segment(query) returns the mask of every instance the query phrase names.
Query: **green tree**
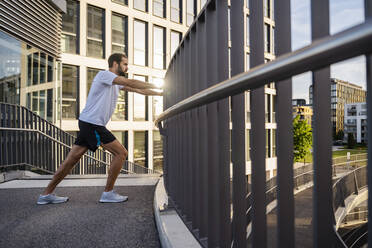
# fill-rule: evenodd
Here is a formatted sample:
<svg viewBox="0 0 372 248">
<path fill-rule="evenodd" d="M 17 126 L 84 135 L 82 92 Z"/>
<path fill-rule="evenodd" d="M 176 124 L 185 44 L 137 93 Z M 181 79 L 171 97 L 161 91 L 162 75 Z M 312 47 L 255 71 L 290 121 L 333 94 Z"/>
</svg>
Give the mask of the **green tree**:
<svg viewBox="0 0 372 248">
<path fill-rule="evenodd" d="M 336 134 L 336 138 L 335 136 L 336 140 L 343 140 L 344 138 L 344 131 L 343 130 L 339 130 Z"/>
<path fill-rule="evenodd" d="M 354 137 L 353 133 L 348 133 L 348 140 L 347 145 L 349 149 L 353 149 L 355 147 L 356 143 L 356 141 Z"/>
<path fill-rule="evenodd" d="M 299 115 L 294 118 L 293 123 L 293 128 L 294 150 L 294 161 L 297 162 L 301 161 L 309 152 L 310 154 L 310 149 L 312 145 L 312 129 L 310 125 L 305 121 L 304 120 L 300 120 L 300 116 Z"/>
</svg>

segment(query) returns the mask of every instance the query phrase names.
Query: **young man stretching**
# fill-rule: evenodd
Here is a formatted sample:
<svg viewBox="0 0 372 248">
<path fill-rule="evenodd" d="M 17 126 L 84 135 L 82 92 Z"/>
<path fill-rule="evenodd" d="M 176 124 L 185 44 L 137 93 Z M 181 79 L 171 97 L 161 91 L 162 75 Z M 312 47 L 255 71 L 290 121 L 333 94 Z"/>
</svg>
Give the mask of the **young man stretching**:
<svg viewBox="0 0 372 248">
<path fill-rule="evenodd" d="M 64 161 L 54 175 L 53 178 L 38 199 L 37 204 L 62 203 L 68 201 L 68 197 L 60 197 L 52 194 L 57 185 L 62 181 L 80 159 L 87 150 L 95 151 L 100 145 L 113 154 L 113 158 L 111 162 L 105 189 L 100 198 L 100 202 L 122 202 L 127 200 L 128 196 L 122 196 L 113 191 L 114 184 L 125 160 L 127 156 L 127 150 L 119 142 L 110 131 L 104 127 L 110 119 L 112 114 L 116 107 L 117 98 L 120 90 L 130 91 L 146 95 L 162 95 L 162 93 L 151 90 L 157 88 L 155 85 L 136 80 L 124 78 L 124 76 L 128 69 L 128 60 L 125 54 L 115 53 L 108 58 L 109 70 L 99 72 L 94 79 L 87 99 L 86 105 L 79 117 L 79 127 L 80 131 L 74 145 Z"/>
</svg>

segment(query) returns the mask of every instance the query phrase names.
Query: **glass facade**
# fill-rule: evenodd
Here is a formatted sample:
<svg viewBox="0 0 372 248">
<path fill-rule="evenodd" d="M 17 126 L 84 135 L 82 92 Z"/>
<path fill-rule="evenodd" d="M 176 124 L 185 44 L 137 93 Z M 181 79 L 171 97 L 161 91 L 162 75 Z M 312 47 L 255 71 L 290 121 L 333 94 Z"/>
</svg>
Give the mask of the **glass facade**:
<svg viewBox="0 0 372 248">
<path fill-rule="evenodd" d="M 187 26 L 189 26 L 193 23 L 196 13 L 195 5 L 194 4 L 194 0 L 187 0 L 186 4 L 187 4 L 186 10 L 187 10 L 186 16 L 187 14 L 186 22 Z"/>
<path fill-rule="evenodd" d="M 153 13 L 154 15 L 159 17 L 166 18 L 166 1 L 164 0 L 153 0 Z"/>
<path fill-rule="evenodd" d="M 99 69 L 91 68 L 87 68 L 87 96 L 88 96 L 93 80 L 96 75 L 100 70 Z"/>
<path fill-rule="evenodd" d="M 182 4 L 182 0 L 172 0 L 170 1 L 171 5 L 171 21 L 179 23 L 182 23 L 182 7 L 181 9 Z"/>
<path fill-rule="evenodd" d="M 178 32 L 174 31 L 171 31 L 171 55 L 172 57 L 177 48 L 182 38 L 182 34 Z"/>
<path fill-rule="evenodd" d="M 148 167 L 148 131 L 134 131 L 134 163 L 147 167 Z"/>
<path fill-rule="evenodd" d="M 166 57 L 165 50 L 166 52 L 166 42 L 165 44 L 166 35 L 165 28 L 157 26 L 154 26 L 153 31 L 153 38 L 154 36 L 153 43 L 153 67 L 157 69 L 165 69 Z"/>
<path fill-rule="evenodd" d="M 66 3 L 67 5 L 67 9 L 66 13 L 62 15 L 62 25 L 61 46 L 62 52 L 74 54 L 78 53 L 79 48 L 78 44 L 79 38 L 78 40 L 79 16 L 79 2 L 75 0 L 67 0 Z"/>
<path fill-rule="evenodd" d="M 88 5 L 87 22 L 87 56 L 99 58 L 105 58 L 104 49 L 104 28 L 105 10 L 94 6 Z"/>
<path fill-rule="evenodd" d="M 112 13 L 112 33 L 111 31 L 112 36 L 112 53 L 123 53 L 128 54 L 128 20 L 127 16 Z"/>
<path fill-rule="evenodd" d="M 124 5 L 128 5 L 128 0 L 112 0 L 112 2 Z"/>
<path fill-rule="evenodd" d="M 79 114 L 79 96 L 78 92 L 79 84 L 79 79 L 78 75 L 79 67 L 77 66 L 63 64 L 62 69 L 62 119 L 77 119 Z"/>
<path fill-rule="evenodd" d="M 137 65 L 143 66 L 147 66 L 147 49 L 148 45 L 147 38 L 148 37 L 147 30 L 147 24 L 148 23 L 137 20 L 135 20 L 134 23 L 134 52 L 134 64 Z"/>
<path fill-rule="evenodd" d="M 152 96 L 152 101 L 153 101 L 152 105 L 153 109 L 152 111 L 153 117 L 153 121 L 155 121 L 163 111 L 163 97 L 161 96 Z M 159 78 L 153 78 L 153 84 L 161 86 L 164 84 L 164 80 Z"/>
<path fill-rule="evenodd" d="M 57 84 L 55 76 L 55 58 L 23 42 L 16 39 L 4 32 L 0 31 L 0 102 L 4 102 L 14 104 L 25 106 L 43 118 L 51 122 L 55 122 L 56 114 L 54 114 L 56 100 L 54 95 Z"/>
<path fill-rule="evenodd" d="M 147 8 L 148 10 L 147 5 L 148 5 L 147 0 L 135 0 L 134 2 L 133 0 L 133 5 L 135 9 L 142 11 L 147 12 Z"/>
<path fill-rule="evenodd" d="M 159 131 L 153 131 L 153 165 L 155 170 L 162 171 L 163 169 L 163 145 L 160 133 Z"/>
<path fill-rule="evenodd" d="M 144 95 L 136 93 L 133 93 L 133 120 L 136 121 L 146 121 L 147 119 L 148 112 L 147 111 L 148 101 L 148 97 Z M 138 75 L 134 75 L 133 78 L 134 79 L 147 82 L 147 77 Z"/>
</svg>

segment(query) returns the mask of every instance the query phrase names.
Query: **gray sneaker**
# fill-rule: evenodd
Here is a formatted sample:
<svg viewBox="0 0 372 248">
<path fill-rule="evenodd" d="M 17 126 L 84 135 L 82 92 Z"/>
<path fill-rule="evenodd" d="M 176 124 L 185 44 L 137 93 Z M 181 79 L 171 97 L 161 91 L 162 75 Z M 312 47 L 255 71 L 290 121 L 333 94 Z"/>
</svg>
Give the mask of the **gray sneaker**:
<svg viewBox="0 0 372 248">
<path fill-rule="evenodd" d="M 112 191 L 107 192 L 103 192 L 99 201 L 99 202 L 104 203 L 114 203 L 123 202 L 128 200 L 128 198 L 127 196 L 123 196 L 118 194 L 112 190 Z"/>
<path fill-rule="evenodd" d="M 54 194 L 49 194 L 47 195 L 40 195 L 37 202 L 38 205 L 53 204 L 63 203 L 68 201 L 70 199 L 67 197 L 60 197 Z"/>
</svg>

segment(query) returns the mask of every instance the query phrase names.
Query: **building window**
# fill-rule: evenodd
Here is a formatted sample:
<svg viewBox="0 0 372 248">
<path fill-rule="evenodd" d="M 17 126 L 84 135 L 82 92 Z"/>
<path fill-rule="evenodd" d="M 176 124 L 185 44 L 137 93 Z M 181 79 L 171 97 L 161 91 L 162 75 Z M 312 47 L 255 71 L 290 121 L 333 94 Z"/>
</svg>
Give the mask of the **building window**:
<svg viewBox="0 0 372 248">
<path fill-rule="evenodd" d="M 68 65 L 64 64 L 62 68 L 62 119 L 77 119 L 79 112 L 78 108 L 79 106 L 79 101 L 78 94 L 79 78 L 78 74 L 79 68 L 78 66 Z"/>
<path fill-rule="evenodd" d="M 40 53 L 37 52 L 33 53 L 33 70 L 32 85 L 37 85 L 39 82 L 39 54 Z"/>
<path fill-rule="evenodd" d="M 276 129 L 272 129 L 272 150 L 271 157 L 276 157 Z"/>
<path fill-rule="evenodd" d="M 88 12 L 87 19 L 88 17 L 87 23 L 88 27 L 87 38 L 87 56 L 92 57 L 100 58 L 104 58 L 105 57 L 104 50 L 104 35 L 105 37 L 104 30 L 105 10 L 103 9 L 88 5 Z"/>
<path fill-rule="evenodd" d="M 153 96 L 152 98 L 153 102 L 152 106 L 153 108 L 153 112 L 152 110 L 153 116 L 153 121 L 155 121 L 163 111 L 163 97 L 161 96 Z M 164 80 L 160 78 L 153 78 L 153 84 L 158 85 L 156 86 L 161 86 L 164 84 Z"/>
<path fill-rule="evenodd" d="M 153 0 L 153 13 L 154 15 L 159 17 L 166 18 L 166 1 L 164 0 Z"/>
<path fill-rule="evenodd" d="M 266 24 L 265 25 L 264 32 L 264 36 L 265 48 L 264 48 L 266 53 L 270 53 L 270 49 L 271 45 L 270 40 L 270 25 Z"/>
<path fill-rule="evenodd" d="M 78 36 L 79 32 L 79 1 L 71 0 L 67 0 L 66 13 L 62 15 L 62 25 L 61 42 L 61 46 L 62 52 L 67 53 L 75 54 L 79 53 L 79 44 L 78 46 L 79 41 Z"/>
<path fill-rule="evenodd" d="M 148 101 L 148 97 L 144 95 L 136 93 L 133 93 L 133 120 L 136 121 L 146 121 L 147 119 L 148 112 L 147 111 Z M 134 75 L 134 79 L 147 82 L 147 77 L 138 75 Z"/>
<path fill-rule="evenodd" d="M 148 147 L 148 131 L 134 131 L 134 163 L 140 165 L 147 167 L 148 167 L 148 151 L 147 153 Z"/>
<path fill-rule="evenodd" d="M 46 82 L 46 54 L 44 53 L 40 53 L 40 84 L 42 84 Z"/>
<path fill-rule="evenodd" d="M 123 90 L 120 90 L 119 93 L 116 107 L 112 116 L 112 121 L 127 121 L 128 119 L 128 92 Z"/>
<path fill-rule="evenodd" d="M 54 81 L 54 58 L 52 56 L 48 56 L 48 60 L 47 64 L 48 62 L 47 69 L 47 78 L 48 82 L 50 82 Z"/>
<path fill-rule="evenodd" d="M 269 94 L 265 94 L 265 122 L 271 122 L 271 114 L 270 116 L 271 110 L 271 95 Z"/>
<path fill-rule="evenodd" d="M 202 9 L 206 3 L 208 1 L 206 0 L 201 0 L 200 3 L 200 8 Z"/>
<path fill-rule="evenodd" d="M 246 46 L 249 46 L 250 45 L 249 36 L 249 28 L 250 30 L 249 21 L 249 17 L 247 14 L 246 21 Z"/>
<path fill-rule="evenodd" d="M 271 140 L 271 132 L 270 132 L 271 130 L 270 129 L 266 129 L 266 158 L 270 158 L 271 156 L 270 152 Z"/>
<path fill-rule="evenodd" d="M 148 58 L 147 57 L 148 43 L 147 39 L 148 35 L 148 31 L 147 24 L 148 23 L 136 20 L 134 22 L 134 64 L 137 65 L 143 66 L 147 66 L 147 62 Z"/>
<path fill-rule="evenodd" d="M 187 3 L 187 7 L 186 9 L 187 11 L 186 16 L 187 14 L 186 22 L 187 26 L 190 26 L 193 22 L 196 14 L 194 0 L 187 0 L 186 5 Z"/>
<path fill-rule="evenodd" d="M 112 0 L 112 2 L 113 2 L 124 5 L 128 5 L 128 0 Z"/>
<path fill-rule="evenodd" d="M 153 168 L 158 171 L 163 171 L 163 144 L 160 133 L 161 132 L 153 130 Z"/>
<path fill-rule="evenodd" d="M 117 15 L 119 14 L 113 14 L 112 17 L 112 53 L 123 53 L 128 54 L 128 20 L 127 16 Z"/>
<path fill-rule="evenodd" d="M 92 83 L 96 75 L 100 70 L 100 69 L 91 68 L 87 68 L 87 96 L 88 96 Z"/>
<path fill-rule="evenodd" d="M 121 144 L 128 150 L 129 150 L 128 147 L 128 131 L 112 131 L 112 133 Z"/>
<path fill-rule="evenodd" d="M 148 11 L 148 7 L 147 7 L 148 5 L 147 0 L 137 0 L 133 1 L 134 6 L 133 4 L 134 9 L 136 9 L 141 11 L 146 12 Z"/>
<path fill-rule="evenodd" d="M 182 23 L 182 10 L 181 5 L 182 7 L 182 0 L 171 0 L 171 21 L 179 23 Z"/>
<path fill-rule="evenodd" d="M 153 43 L 153 67 L 159 69 L 165 69 L 166 58 L 165 49 L 166 51 L 165 37 L 166 31 L 165 33 L 165 28 L 154 26 L 153 31 L 153 38 L 154 36 Z"/>
<path fill-rule="evenodd" d="M 246 53 L 246 71 L 249 71 L 250 67 L 250 54 L 248 53 Z"/>
<path fill-rule="evenodd" d="M 171 31 L 171 45 L 170 43 L 171 51 L 171 56 L 175 55 L 174 54 L 174 53 L 178 47 L 179 44 L 182 38 L 182 34 L 178 32 L 174 31 Z"/>
</svg>

